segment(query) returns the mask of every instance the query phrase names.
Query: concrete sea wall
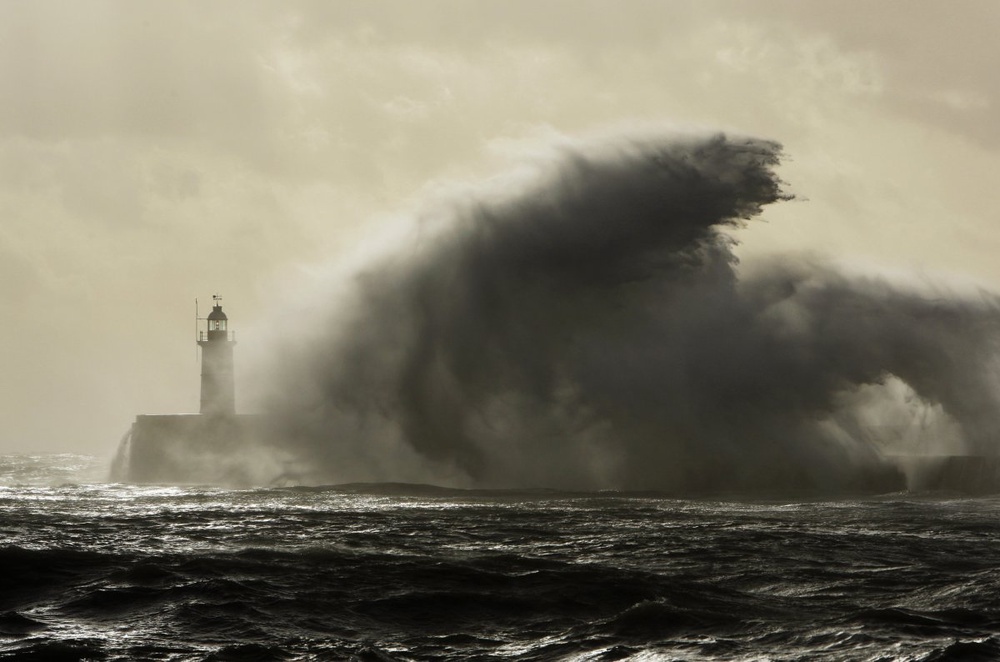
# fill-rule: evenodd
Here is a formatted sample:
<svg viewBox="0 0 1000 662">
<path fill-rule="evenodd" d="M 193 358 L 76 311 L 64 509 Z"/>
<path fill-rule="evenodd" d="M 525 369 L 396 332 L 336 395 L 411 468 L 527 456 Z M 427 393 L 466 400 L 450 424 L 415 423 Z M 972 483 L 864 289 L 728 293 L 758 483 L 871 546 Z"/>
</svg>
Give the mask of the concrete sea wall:
<svg viewBox="0 0 1000 662">
<path fill-rule="evenodd" d="M 195 484 L 212 484 L 243 486 L 266 484 L 278 470 L 271 445 L 265 444 L 268 428 L 265 417 L 247 414 L 225 415 L 177 414 L 173 415 L 138 415 L 122 445 L 113 471 L 115 480 L 134 483 Z"/>
</svg>

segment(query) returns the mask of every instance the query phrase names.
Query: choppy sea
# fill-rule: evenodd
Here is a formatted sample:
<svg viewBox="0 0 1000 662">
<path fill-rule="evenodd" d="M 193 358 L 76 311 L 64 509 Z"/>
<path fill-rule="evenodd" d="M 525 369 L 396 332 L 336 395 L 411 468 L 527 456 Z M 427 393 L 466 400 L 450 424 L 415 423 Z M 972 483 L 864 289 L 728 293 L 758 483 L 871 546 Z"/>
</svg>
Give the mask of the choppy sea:
<svg viewBox="0 0 1000 662">
<path fill-rule="evenodd" d="M 623 493 L 467 492 L 398 485 L 233 490 L 206 487 L 138 486 L 108 483 L 106 460 L 76 455 L 0 456 L 0 659 L 47 660 L 969 660 L 1000 658 L 1000 499 L 894 494 L 861 500 L 787 501 L 690 500 Z"/>
</svg>

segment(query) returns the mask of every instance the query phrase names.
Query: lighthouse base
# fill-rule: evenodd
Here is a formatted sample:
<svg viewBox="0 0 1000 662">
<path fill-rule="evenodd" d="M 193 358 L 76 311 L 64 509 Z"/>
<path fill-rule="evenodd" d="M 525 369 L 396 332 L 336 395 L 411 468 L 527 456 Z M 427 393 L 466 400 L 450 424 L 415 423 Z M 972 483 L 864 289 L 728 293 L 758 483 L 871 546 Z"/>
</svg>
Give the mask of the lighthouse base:
<svg viewBox="0 0 1000 662">
<path fill-rule="evenodd" d="M 112 469 L 112 478 L 121 482 L 165 484 L 208 484 L 234 486 L 249 486 L 266 484 L 282 471 L 280 461 L 274 456 L 273 445 L 265 443 L 269 437 L 266 417 L 249 414 L 225 415 L 177 414 L 173 415 L 138 415 L 120 447 Z"/>
</svg>

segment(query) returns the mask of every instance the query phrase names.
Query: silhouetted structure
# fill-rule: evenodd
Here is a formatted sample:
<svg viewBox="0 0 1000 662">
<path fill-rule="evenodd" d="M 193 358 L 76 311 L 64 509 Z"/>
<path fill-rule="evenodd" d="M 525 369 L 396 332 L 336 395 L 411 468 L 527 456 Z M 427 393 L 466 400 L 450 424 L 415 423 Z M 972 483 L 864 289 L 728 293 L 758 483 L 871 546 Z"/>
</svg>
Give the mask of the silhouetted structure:
<svg viewBox="0 0 1000 662">
<path fill-rule="evenodd" d="M 201 381 L 200 414 L 138 415 L 119 448 L 112 470 L 113 479 L 139 483 L 203 483 L 249 485 L 259 483 L 261 478 L 252 472 L 257 468 L 266 469 L 265 463 L 253 461 L 268 423 L 262 416 L 249 414 L 236 414 L 233 352 L 236 334 L 228 328 L 228 318 L 222 309 L 220 297 L 214 296 L 214 307 L 206 319 L 208 328 L 198 330 L 196 342 L 201 349 Z"/>
<path fill-rule="evenodd" d="M 220 304 L 221 298 L 217 295 L 212 298 L 216 303 L 207 319 L 207 330 L 199 333 L 197 344 L 201 347 L 201 390 L 200 413 L 235 415 L 235 389 L 234 382 L 233 349 L 235 345 L 235 334 L 228 331 L 228 319 Z"/>
</svg>

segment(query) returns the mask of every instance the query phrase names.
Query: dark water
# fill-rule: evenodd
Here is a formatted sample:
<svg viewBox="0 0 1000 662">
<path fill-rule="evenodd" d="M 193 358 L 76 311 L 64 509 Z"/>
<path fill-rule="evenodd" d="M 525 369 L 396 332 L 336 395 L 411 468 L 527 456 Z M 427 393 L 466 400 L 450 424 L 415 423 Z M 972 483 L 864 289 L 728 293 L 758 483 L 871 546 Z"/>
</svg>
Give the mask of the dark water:
<svg viewBox="0 0 1000 662">
<path fill-rule="evenodd" d="M 616 495 L 572 495 L 553 493 L 450 493 L 399 487 L 234 490 L 113 485 L 101 482 L 105 464 L 88 457 L 0 457 L 0 659 L 219 660 L 675 660 L 948 660 L 997 659 L 1000 648 L 1000 500 L 891 495 L 865 500 L 810 502 L 719 502 Z"/>
</svg>

